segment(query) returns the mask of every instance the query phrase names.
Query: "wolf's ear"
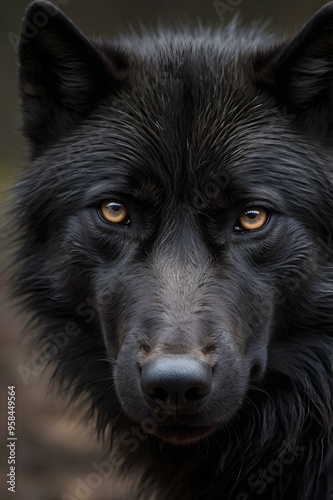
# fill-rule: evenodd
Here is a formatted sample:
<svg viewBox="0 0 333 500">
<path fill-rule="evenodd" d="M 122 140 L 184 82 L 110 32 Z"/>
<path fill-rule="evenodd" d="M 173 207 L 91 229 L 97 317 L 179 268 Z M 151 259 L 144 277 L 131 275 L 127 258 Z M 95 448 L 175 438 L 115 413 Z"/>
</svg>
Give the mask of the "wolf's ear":
<svg viewBox="0 0 333 500">
<path fill-rule="evenodd" d="M 333 132 L 333 1 L 321 8 L 305 25 L 292 40 L 276 51 L 267 63 L 261 58 L 261 67 L 257 73 L 259 85 L 272 92 L 277 99 L 279 104 L 289 113 L 293 114 L 297 122 L 304 128 L 319 136 L 326 136 Z"/>
<path fill-rule="evenodd" d="M 123 78 L 126 64 L 124 57 L 115 51 L 109 50 L 107 58 L 96 45 L 89 41 L 61 11 L 48 1 L 37 0 L 28 7 L 22 26 L 19 44 L 19 83 L 23 112 L 23 131 L 30 140 L 35 151 L 40 150 L 56 139 L 75 123 L 91 111 L 98 101 L 119 84 Z"/>
</svg>

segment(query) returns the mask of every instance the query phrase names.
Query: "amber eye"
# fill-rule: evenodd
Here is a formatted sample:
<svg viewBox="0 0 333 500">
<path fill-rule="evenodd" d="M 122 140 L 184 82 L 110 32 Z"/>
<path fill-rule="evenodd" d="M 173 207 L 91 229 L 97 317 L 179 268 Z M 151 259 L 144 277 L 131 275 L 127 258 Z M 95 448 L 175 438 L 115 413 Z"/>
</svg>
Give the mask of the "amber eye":
<svg viewBox="0 0 333 500">
<path fill-rule="evenodd" d="M 235 226 L 235 230 L 240 231 L 251 231 L 260 229 L 264 227 L 269 217 L 269 212 L 266 208 L 260 207 L 250 207 L 250 208 L 243 210 L 240 215 Z"/>
<path fill-rule="evenodd" d="M 104 220 L 110 223 L 119 224 L 123 224 L 128 225 L 130 221 L 129 218 L 129 214 L 127 209 L 125 205 L 118 201 L 106 200 L 100 206 L 100 214 Z"/>
</svg>

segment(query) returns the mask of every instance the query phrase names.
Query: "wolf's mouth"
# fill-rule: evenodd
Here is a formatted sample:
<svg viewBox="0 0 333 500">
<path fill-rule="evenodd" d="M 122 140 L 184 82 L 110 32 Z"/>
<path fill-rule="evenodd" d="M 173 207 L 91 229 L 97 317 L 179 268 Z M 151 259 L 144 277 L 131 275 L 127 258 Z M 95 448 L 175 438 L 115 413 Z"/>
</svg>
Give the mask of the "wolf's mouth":
<svg viewBox="0 0 333 500">
<path fill-rule="evenodd" d="M 216 430 L 216 426 L 200 426 L 180 425 L 166 425 L 157 427 L 154 431 L 155 437 L 173 444 L 178 445 L 188 445 L 193 444 L 208 436 Z"/>
</svg>

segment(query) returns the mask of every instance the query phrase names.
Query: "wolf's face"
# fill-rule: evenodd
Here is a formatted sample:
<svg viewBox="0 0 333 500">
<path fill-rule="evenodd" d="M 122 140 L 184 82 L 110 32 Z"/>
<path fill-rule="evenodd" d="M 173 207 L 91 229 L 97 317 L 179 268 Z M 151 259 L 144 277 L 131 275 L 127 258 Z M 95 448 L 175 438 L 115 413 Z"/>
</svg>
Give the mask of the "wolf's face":
<svg viewBox="0 0 333 500">
<path fill-rule="evenodd" d="M 99 356 L 89 368 L 103 399 L 111 391 L 101 374 L 116 391 L 119 407 L 132 421 L 147 422 L 146 431 L 174 444 L 195 442 L 231 420 L 251 399 L 251 390 L 264 386 L 272 373 L 298 372 L 302 363 L 297 352 L 301 333 L 300 316 L 306 317 L 324 261 L 320 242 L 325 242 L 333 215 L 323 131 L 330 133 L 323 102 L 326 90 L 322 77 L 311 73 L 307 51 L 317 49 L 310 28 L 291 44 L 260 47 L 260 38 L 237 47 L 232 43 L 233 29 L 225 34 L 225 40 L 187 35 L 179 39 L 167 34 L 148 42 L 129 41 L 123 51 L 110 46 L 92 45 L 79 32 L 74 36 L 62 16 L 51 9 L 49 25 L 21 47 L 22 59 L 26 51 L 31 59 L 22 63 L 21 81 L 26 117 L 25 129 L 35 148 L 34 157 L 19 191 L 20 225 L 29 234 L 35 267 L 40 289 L 22 272 L 22 283 L 35 288 L 34 302 L 56 320 L 60 309 L 65 317 L 88 297 L 96 315 L 84 341 L 86 348 L 79 354 L 77 337 L 70 342 L 77 371 L 86 370 L 88 356 Z M 298 79 L 302 71 L 311 80 L 311 89 L 303 88 Z M 312 109 L 313 122 L 308 119 L 307 107 Z M 62 38 L 62 46 L 49 42 Z M 38 82 L 32 82 L 32 74 L 38 75 Z M 72 60 L 70 73 L 66 57 Z"/>
<path fill-rule="evenodd" d="M 51 148 L 57 157 L 49 168 L 58 170 L 58 183 L 49 194 L 53 207 L 48 219 L 51 238 L 50 258 L 58 272 L 57 285 L 60 291 L 74 289 L 73 299 L 83 292 L 91 297 L 98 316 L 95 335 L 103 337 L 110 362 L 110 376 L 114 381 L 120 402 L 127 415 L 140 422 L 151 417 L 152 408 L 162 408 L 171 415 L 166 422 L 176 424 L 171 428 L 163 429 L 163 436 L 169 439 L 184 438 L 184 424 L 203 426 L 204 433 L 229 420 L 241 405 L 251 384 L 260 380 L 269 366 L 269 350 L 274 342 L 283 342 L 285 320 L 289 322 L 307 305 L 303 293 L 311 294 L 310 282 L 314 281 L 317 270 L 318 237 L 323 220 L 318 211 L 322 201 L 315 188 L 321 181 L 313 167 L 316 157 L 306 143 L 299 144 L 299 137 L 288 128 L 288 118 L 270 112 L 264 101 L 256 99 L 238 119 L 227 111 L 221 122 L 214 121 L 205 107 L 193 111 L 186 121 L 186 111 L 176 103 L 173 113 L 175 121 L 181 121 L 184 133 L 169 126 L 169 111 L 153 101 L 146 101 L 146 107 L 156 108 L 151 117 L 145 117 L 145 126 L 138 118 L 143 111 L 131 100 L 131 106 L 112 109 L 112 104 L 107 104 L 91 117 L 88 129 L 75 132 L 83 145 L 69 166 L 65 160 L 77 138 L 70 139 L 68 149 Z M 162 102 L 172 102 L 169 82 L 164 82 L 160 94 Z M 184 389 L 173 387 L 173 378 L 181 381 L 183 369 L 187 372 L 184 382 Z M 237 100 L 237 93 L 231 102 L 238 108 L 246 105 Z M 221 86 L 219 99 L 223 99 L 224 82 L 215 82 Z M 125 93 L 118 98 L 128 101 L 131 96 Z M 161 424 L 152 428 L 160 435 Z M 206 109 L 206 125 L 201 118 Z M 191 85 L 185 79 L 181 86 Z M 193 430 L 190 436 L 202 434 Z"/>
</svg>

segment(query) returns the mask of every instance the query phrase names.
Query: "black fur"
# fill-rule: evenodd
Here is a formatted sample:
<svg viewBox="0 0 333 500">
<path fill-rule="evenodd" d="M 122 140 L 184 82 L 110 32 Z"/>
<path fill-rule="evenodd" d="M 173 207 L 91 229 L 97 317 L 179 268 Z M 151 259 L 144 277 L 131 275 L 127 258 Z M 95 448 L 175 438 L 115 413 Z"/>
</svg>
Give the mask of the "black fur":
<svg viewBox="0 0 333 500">
<path fill-rule="evenodd" d="M 14 287 L 39 322 L 41 354 L 56 362 L 55 378 L 77 396 L 86 395 L 101 434 L 111 425 L 113 448 L 119 451 L 109 459 L 115 469 L 141 476 L 133 498 L 198 499 L 264 499 L 328 500 L 329 463 L 332 447 L 333 262 L 331 241 L 333 225 L 332 149 L 333 3 L 325 5 L 292 40 L 281 40 L 258 30 L 243 30 L 234 23 L 217 32 L 202 29 L 124 37 L 114 42 L 88 41 L 62 13 L 46 1 L 38 1 L 29 6 L 23 25 L 20 46 L 20 81 L 24 132 L 31 142 L 31 156 L 23 168 L 13 211 L 18 238 Z M 139 387 L 140 369 L 157 354 L 193 354 L 213 367 L 213 388 L 199 413 L 169 415 L 150 410 Z M 263 206 L 271 213 L 265 227 L 252 233 L 235 229 L 240 212 L 250 206 Z M 102 200 L 120 200 L 129 210 L 130 225 L 109 224 L 99 217 Z M 200 436 L 193 424 L 210 427 L 209 435 Z"/>
</svg>

